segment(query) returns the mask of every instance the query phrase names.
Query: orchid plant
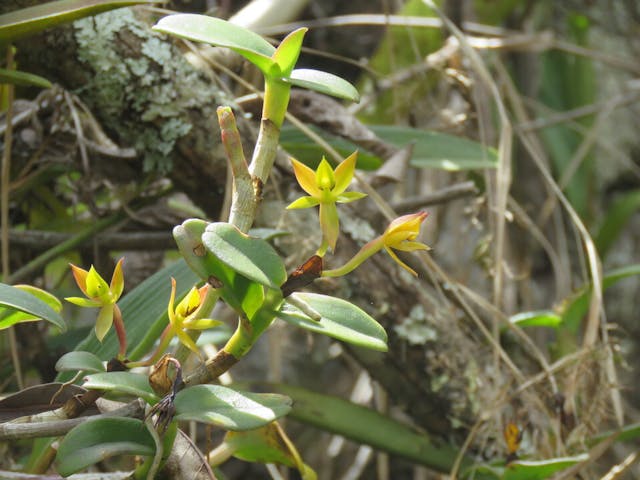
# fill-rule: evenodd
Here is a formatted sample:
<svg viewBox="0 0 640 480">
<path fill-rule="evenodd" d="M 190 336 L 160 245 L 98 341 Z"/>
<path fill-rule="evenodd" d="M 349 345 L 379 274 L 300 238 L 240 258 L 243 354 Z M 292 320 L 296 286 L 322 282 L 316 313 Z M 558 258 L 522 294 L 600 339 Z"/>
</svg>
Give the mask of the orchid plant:
<svg viewBox="0 0 640 480">
<path fill-rule="evenodd" d="M 104 368 L 100 358 L 87 351 L 70 352 L 58 362 L 58 370 L 89 371 L 83 385 L 96 397 L 107 391 L 134 393 L 152 406 L 148 416 L 155 418 L 155 424 L 127 418 L 100 419 L 99 429 L 91 420 L 76 427 L 63 439 L 57 453 L 59 473 L 66 476 L 81 470 L 101 458 L 103 444 L 111 442 L 110 455 L 124 452 L 113 446 L 120 439 L 128 451 L 148 458 L 134 473 L 134 478 L 152 478 L 172 448 L 178 420 L 195 420 L 231 431 L 211 457 L 214 465 L 233 455 L 251 461 L 278 462 L 297 468 L 304 479 L 316 478 L 314 471 L 306 465 L 276 420 L 289 412 L 292 403 L 285 395 L 245 393 L 216 385 L 209 385 L 241 359 L 276 319 L 353 344 L 381 351 L 387 351 L 387 337 L 383 327 L 359 307 L 340 298 L 298 291 L 318 278 L 347 275 L 378 251 L 385 250 L 403 268 L 415 276 L 416 272 L 399 259 L 394 250 L 409 252 L 429 248 L 418 240 L 420 227 L 427 214 L 422 212 L 394 219 L 383 234 L 369 242 L 341 268 L 323 270 L 323 257 L 336 251 L 340 228 L 338 205 L 365 198 L 366 194 L 349 190 L 357 164 L 357 151 L 348 156 L 334 169 L 324 157 L 315 170 L 292 158 L 293 174 L 307 195 L 292 202 L 287 209 L 319 208 L 318 248 L 316 254 L 288 276 L 282 258 L 267 240 L 248 235 L 260 200 L 261 184 L 267 181 L 273 162 L 292 86 L 300 86 L 353 101 L 359 99 L 356 89 L 346 81 L 325 72 L 295 69 L 306 29 L 294 30 L 276 48 L 254 33 L 215 18 L 186 14 L 163 17 L 153 30 L 192 40 L 230 48 L 257 66 L 264 76 L 264 101 L 260 132 L 251 162 L 246 161 L 231 108 L 219 107 L 218 114 L 222 137 L 233 175 L 234 194 L 229 223 L 190 219 L 175 227 L 173 234 L 181 255 L 200 281 L 180 299 L 177 279 L 166 280 L 172 285 L 167 301 L 165 327 L 146 344 L 128 352 L 127 331 L 136 319 L 124 319 L 118 303 L 124 290 L 123 260 L 118 261 L 109 284 L 96 270 L 71 266 L 72 274 L 85 297 L 71 297 L 66 300 L 81 307 L 99 308 L 94 334 L 101 343 L 114 325 L 119 345 L 117 357 Z M 196 344 L 201 331 L 217 328 L 222 323 L 210 315 L 219 300 L 235 311 L 238 321 L 236 329 L 216 355 L 204 361 Z M 197 356 L 195 369 L 183 371 L 182 364 L 192 353 Z M 132 368 L 152 366 L 151 373 L 132 372 Z M 174 339 L 179 340 L 175 350 L 171 344 Z M 131 435 L 133 425 L 141 427 Z"/>
</svg>

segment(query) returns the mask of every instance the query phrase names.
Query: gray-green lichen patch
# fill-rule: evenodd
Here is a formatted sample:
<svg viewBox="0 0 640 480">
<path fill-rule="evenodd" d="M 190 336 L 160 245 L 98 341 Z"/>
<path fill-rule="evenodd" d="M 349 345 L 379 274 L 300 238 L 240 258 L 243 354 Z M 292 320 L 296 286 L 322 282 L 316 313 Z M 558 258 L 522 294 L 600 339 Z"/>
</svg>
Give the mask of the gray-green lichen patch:
<svg viewBox="0 0 640 480">
<path fill-rule="evenodd" d="M 182 54 L 170 41 L 151 31 L 148 25 L 137 18 L 132 9 L 124 8 L 74 22 L 74 28 L 78 57 L 93 74 L 83 89 L 83 97 L 92 109 L 101 113 L 101 120 L 106 129 L 117 132 L 120 139 L 135 147 L 143 155 L 145 171 L 166 172 L 172 168 L 172 153 L 177 141 L 192 130 L 193 126 L 189 113 L 189 109 L 197 109 L 206 117 L 215 118 L 215 101 L 218 91 L 207 79 L 183 58 Z"/>
<path fill-rule="evenodd" d="M 401 338 L 405 340 L 411 345 L 423 345 L 428 342 L 437 340 L 438 336 L 437 331 L 429 325 L 426 313 L 422 305 L 415 305 L 410 312 L 408 317 L 405 317 L 400 324 L 394 327 L 395 333 Z"/>
</svg>

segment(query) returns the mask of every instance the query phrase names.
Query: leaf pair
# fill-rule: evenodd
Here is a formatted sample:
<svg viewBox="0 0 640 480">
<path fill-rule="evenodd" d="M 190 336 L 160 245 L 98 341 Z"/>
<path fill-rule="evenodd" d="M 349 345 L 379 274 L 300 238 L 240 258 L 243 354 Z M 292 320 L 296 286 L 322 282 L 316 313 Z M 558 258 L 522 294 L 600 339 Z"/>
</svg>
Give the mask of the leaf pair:
<svg viewBox="0 0 640 480">
<path fill-rule="evenodd" d="M 276 49 L 262 37 L 246 29 L 217 18 L 193 14 L 178 14 L 162 18 L 153 28 L 156 31 L 166 33 L 190 40 L 228 48 L 236 52 L 258 67 L 264 75 L 266 80 L 278 81 L 313 90 L 336 97 L 358 102 L 359 96 L 357 90 L 348 82 L 339 77 L 326 72 L 308 69 L 293 69 L 300 53 L 303 38 L 307 29 L 301 28 L 289 34 Z"/>
</svg>

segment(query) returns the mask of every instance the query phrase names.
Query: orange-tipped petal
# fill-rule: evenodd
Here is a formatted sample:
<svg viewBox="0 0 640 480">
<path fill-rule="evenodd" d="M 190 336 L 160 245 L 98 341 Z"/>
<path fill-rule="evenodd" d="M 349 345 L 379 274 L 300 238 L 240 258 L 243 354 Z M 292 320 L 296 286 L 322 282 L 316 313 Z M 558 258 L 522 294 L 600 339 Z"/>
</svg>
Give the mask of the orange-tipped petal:
<svg viewBox="0 0 640 480">
<path fill-rule="evenodd" d="M 114 302 L 118 300 L 122 294 L 124 287 L 124 279 L 122 267 L 123 262 L 125 258 L 121 258 L 117 263 L 114 270 L 111 280 L 110 285 L 110 290 L 112 294 Z"/>
<path fill-rule="evenodd" d="M 88 273 L 88 271 L 74 265 L 70 264 L 71 270 L 77 285 L 85 295 L 89 296 L 86 289 L 86 280 Z"/>
<path fill-rule="evenodd" d="M 290 158 L 293 168 L 295 176 L 301 188 L 311 196 L 319 196 L 320 192 L 316 184 L 316 173 L 310 168 L 293 158 Z"/>
<path fill-rule="evenodd" d="M 335 177 L 335 185 L 332 192 L 336 195 L 342 194 L 347 188 L 351 182 L 354 174 L 358 152 L 355 151 L 337 166 L 334 173 Z"/>
</svg>

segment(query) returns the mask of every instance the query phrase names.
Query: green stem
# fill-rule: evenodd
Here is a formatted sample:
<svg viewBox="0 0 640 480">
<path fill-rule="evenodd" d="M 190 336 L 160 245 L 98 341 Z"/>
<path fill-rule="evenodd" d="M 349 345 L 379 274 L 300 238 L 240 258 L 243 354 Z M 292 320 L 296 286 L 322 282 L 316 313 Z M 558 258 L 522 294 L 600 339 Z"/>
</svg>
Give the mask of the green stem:
<svg viewBox="0 0 640 480">
<path fill-rule="evenodd" d="M 124 360 L 126 357 L 127 344 L 126 333 L 121 311 L 118 305 L 114 303 L 113 319 L 113 323 L 117 336 L 119 343 L 119 351 L 117 357 L 120 360 Z"/>
<path fill-rule="evenodd" d="M 243 232 L 248 231 L 254 221 L 257 204 L 256 194 L 243 150 L 241 139 L 232 110 L 228 107 L 218 107 L 217 112 L 221 133 L 221 137 L 233 176 L 233 188 L 229 222 L 236 226 Z"/>
<path fill-rule="evenodd" d="M 353 257 L 345 264 L 337 269 L 325 270 L 322 272 L 321 276 L 326 277 L 336 277 L 343 276 L 351 272 L 371 256 L 384 248 L 384 241 L 383 237 L 378 237 L 364 245 L 357 254 Z"/>
</svg>

